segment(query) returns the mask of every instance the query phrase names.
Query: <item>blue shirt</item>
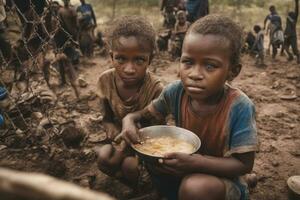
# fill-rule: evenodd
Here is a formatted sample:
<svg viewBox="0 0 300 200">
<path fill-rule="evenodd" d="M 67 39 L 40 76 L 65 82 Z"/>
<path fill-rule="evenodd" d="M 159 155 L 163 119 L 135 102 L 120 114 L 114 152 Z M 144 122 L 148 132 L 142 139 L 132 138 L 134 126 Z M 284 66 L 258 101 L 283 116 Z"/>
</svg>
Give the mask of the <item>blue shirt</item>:
<svg viewBox="0 0 300 200">
<path fill-rule="evenodd" d="M 80 17 L 84 22 L 85 23 L 91 24 L 95 25 L 94 17 L 94 13 L 91 5 L 89 4 L 85 4 L 78 6 L 77 11 L 78 12 L 80 12 L 82 16 Z"/>
<path fill-rule="evenodd" d="M 255 118 L 255 110 L 254 105 L 250 99 L 241 91 L 226 84 L 226 92 L 213 114 L 201 115 L 195 114 L 189 107 L 187 94 L 186 95 L 181 81 L 177 81 L 168 85 L 157 99 L 152 102 L 153 108 L 163 116 L 170 114 L 174 116 L 176 125 L 192 131 L 199 136 L 202 142 L 202 146 L 199 152 L 208 155 L 221 157 L 225 156 L 229 156 L 235 153 L 244 153 L 258 150 L 257 149 L 257 134 Z"/>
</svg>

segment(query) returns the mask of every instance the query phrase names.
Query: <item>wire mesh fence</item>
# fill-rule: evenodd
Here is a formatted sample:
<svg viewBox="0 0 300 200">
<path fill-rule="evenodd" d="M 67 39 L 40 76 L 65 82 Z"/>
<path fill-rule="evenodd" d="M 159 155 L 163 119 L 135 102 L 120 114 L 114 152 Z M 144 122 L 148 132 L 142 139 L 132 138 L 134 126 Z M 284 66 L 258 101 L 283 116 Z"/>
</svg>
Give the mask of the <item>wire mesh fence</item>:
<svg viewBox="0 0 300 200">
<path fill-rule="evenodd" d="M 37 102 L 38 95 L 32 87 L 32 79 L 35 74 L 42 74 L 45 82 L 49 85 L 50 66 L 54 61 L 53 57 L 49 58 L 47 56 L 49 52 L 53 52 L 54 58 L 63 53 L 72 64 L 73 60 L 75 47 L 78 46 L 76 33 L 72 33 L 68 28 L 59 13 L 60 6 L 56 1 L 48 0 L 5 0 L 0 0 L 1 14 L 4 18 L 0 23 L 0 86 L 3 92 L 3 98 L 0 102 L 0 113 L 5 122 L 5 126 L 0 129 L 2 138 L 11 130 L 15 131 L 20 130 L 24 132 L 28 131 L 34 125 L 31 120 L 32 114 L 35 110 L 35 104 L 40 103 L 40 110 L 46 118 L 50 113 L 49 106 L 54 106 L 50 104 L 45 104 L 41 101 Z M 12 93 L 12 84 L 21 81 L 26 83 L 25 89 L 26 93 Z M 47 119 L 51 122 L 51 118 Z M 12 73 L 7 73 L 9 71 Z"/>
</svg>

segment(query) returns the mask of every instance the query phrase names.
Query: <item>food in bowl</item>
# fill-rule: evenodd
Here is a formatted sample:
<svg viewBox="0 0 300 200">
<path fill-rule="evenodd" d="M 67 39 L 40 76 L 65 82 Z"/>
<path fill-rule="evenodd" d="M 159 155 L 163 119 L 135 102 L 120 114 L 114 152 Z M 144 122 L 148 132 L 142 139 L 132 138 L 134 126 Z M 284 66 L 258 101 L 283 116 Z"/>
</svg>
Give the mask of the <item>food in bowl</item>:
<svg viewBox="0 0 300 200">
<path fill-rule="evenodd" d="M 135 144 L 134 147 L 139 151 L 144 154 L 145 154 L 158 157 L 163 157 L 165 154 L 174 152 L 178 152 L 190 154 L 194 152 L 195 152 L 195 146 L 191 144 L 186 141 L 176 138 L 168 136 L 162 136 L 160 137 L 155 137 L 151 138 L 147 137 L 139 144 Z"/>
</svg>

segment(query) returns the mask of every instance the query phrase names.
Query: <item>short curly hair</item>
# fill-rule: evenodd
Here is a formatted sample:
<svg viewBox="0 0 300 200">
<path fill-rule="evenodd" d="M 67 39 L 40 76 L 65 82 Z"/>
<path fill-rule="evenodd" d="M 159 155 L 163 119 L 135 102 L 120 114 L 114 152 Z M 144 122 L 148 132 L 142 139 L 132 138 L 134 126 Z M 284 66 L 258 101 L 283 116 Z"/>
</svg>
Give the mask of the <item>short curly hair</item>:
<svg viewBox="0 0 300 200">
<path fill-rule="evenodd" d="M 211 34 L 212 35 L 217 35 L 223 37 L 229 41 L 230 45 L 231 58 L 230 59 L 231 65 L 234 67 L 240 64 L 241 51 L 243 44 L 243 31 L 241 27 L 236 23 L 229 18 L 225 16 L 219 15 L 208 15 L 204 17 L 199 19 L 191 25 L 191 26 L 187 32 L 187 34 L 194 33 L 205 35 Z"/>
<path fill-rule="evenodd" d="M 111 49 L 114 50 L 119 47 L 118 46 L 117 41 L 115 41 L 121 37 L 128 37 L 133 36 L 137 38 L 140 44 L 140 45 L 145 47 L 145 43 L 149 45 L 147 49 L 145 50 L 150 50 L 151 54 L 155 51 L 156 47 L 156 44 L 155 39 L 156 35 L 155 31 L 153 27 L 144 17 L 140 16 L 124 16 L 114 21 L 108 33 L 109 37 L 109 44 Z"/>
</svg>

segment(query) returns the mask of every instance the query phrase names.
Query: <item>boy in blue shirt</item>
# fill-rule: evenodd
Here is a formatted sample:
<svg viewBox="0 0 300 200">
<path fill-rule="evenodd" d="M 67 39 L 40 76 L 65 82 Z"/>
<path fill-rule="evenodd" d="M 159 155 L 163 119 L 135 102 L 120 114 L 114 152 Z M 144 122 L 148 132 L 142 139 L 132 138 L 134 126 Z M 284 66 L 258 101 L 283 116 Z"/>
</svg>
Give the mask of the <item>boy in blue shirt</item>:
<svg viewBox="0 0 300 200">
<path fill-rule="evenodd" d="M 269 8 L 270 14 L 265 17 L 264 24 L 264 28 L 263 28 L 265 31 L 267 21 L 269 20 L 270 22 L 270 31 L 269 35 L 270 39 L 269 48 L 271 44 L 272 46 L 272 59 L 274 60 L 277 54 L 277 50 L 283 42 L 278 33 L 281 33 L 282 31 L 282 23 L 281 18 L 278 14 L 275 6 L 271 5 Z"/>
<path fill-rule="evenodd" d="M 138 129 L 136 123 L 142 120 L 158 119 L 165 118 L 169 113 L 174 116 L 176 125 L 192 131 L 199 136 L 203 144 L 197 154 L 192 155 L 174 152 L 165 155 L 161 163 L 154 166 L 147 165 L 147 168 L 152 178 L 154 185 L 162 195 L 172 200 L 179 199 L 183 200 L 187 199 L 192 200 L 201 199 L 218 200 L 222 199 L 233 200 L 248 199 L 248 193 L 247 186 L 241 181 L 240 177 L 252 171 L 257 143 L 255 116 L 255 109 L 251 100 L 240 90 L 231 86 L 226 82 L 233 80 L 239 73 L 241 69 L 240 59 L 243 42 L 242 37 L 242 29 L 229 18 L 218 15 L 209 15 L 198 20 L 189 28 L 184 40 L 180 65 L 180 74 L 181 80 L 172 83 L 166 87 L 158 98 L 141 111 L 129 114 L 123 119 L 122 136 L 127 143 L 139 143 Z"/>
<path fill-rule="evenodd" d="M 96 18 L 93 9 L 91 5 L 86 3 L 85 0 L 80 0 L 81 4 L 76 10 L 78 14 L 80 32 L 79 37 L 79 41 L 80 49 L 83 55 L 88 57 L 92 56 L 94 51 L 93 44 L 95 40 L 94 31 L 94 30 L 97 25 Z"/>
<path fill-rule="evenodd" d="M 80 0 L 81 4 L 77 9 L 77 14 L 78 12 L 80 17 L 84 22 L 84 23 L 86 26 L 91 25 L 96 26 L 97 24 L 95 15 L 93 9 L 91 5 L 86 3 L 85 0 Z"/>
</svg>

